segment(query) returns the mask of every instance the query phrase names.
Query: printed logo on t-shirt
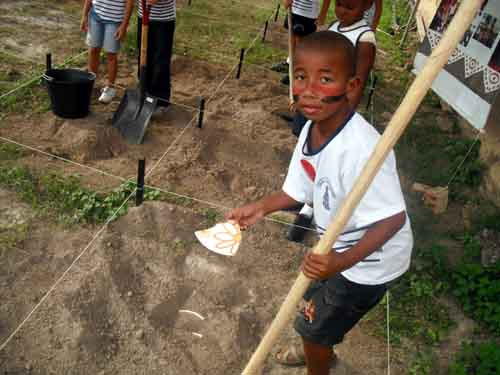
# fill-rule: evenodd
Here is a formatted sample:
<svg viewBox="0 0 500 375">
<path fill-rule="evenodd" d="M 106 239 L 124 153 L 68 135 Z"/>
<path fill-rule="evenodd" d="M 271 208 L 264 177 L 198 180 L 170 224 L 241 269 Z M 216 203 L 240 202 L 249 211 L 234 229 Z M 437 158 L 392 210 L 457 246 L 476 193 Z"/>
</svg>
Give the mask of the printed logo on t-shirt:
<svg viewBox="0 0 500 375">
<path fill-rule="evenodd" d="M 331 209 L 331 201 L 335 198 L 334 193 L 334 191 L 328 177 L 322 177 L 318 182 L 317 186 L 318 184 L 319 189 L 322 193 L 322 202 L 324 209 L 330 211 Z"/>
<path fill-rule="evenodd" d="M 303 168 L 307 175 L 311 180 L 313 182 L 315 181 L 316 173 L 314 166 L 308 161 L 305 159 L 301 159 L 301 161 L 300 161 Z"/>
</svg>

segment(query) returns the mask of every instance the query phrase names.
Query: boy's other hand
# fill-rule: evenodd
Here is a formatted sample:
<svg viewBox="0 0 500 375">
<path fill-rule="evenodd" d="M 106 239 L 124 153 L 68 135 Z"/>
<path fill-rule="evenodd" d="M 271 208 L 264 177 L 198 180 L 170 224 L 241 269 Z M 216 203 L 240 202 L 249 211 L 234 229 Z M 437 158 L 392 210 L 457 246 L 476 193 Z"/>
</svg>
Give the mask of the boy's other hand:
<svg viewBox="0 0 500 375">
<path fill-rule="evenodd" d="M 293 0 L 283 0 L 284 7 L 287 9 L 290 8 L 293 2 Z"/>
<path fill-rule="evenodd" d="M 321 280 L 326 279 L 338 273 L 344 269 L 340 260 L 340 255 L 332 250 L 328 254 L 322 255 L 308 252 L 304 258 L 301 268 L 305 276 L 311 279 L 316 280 Z"/>
<path fill-rule="evenodd" d="M 80 25 L 80 30 L 83 32 L 88 32 L 88 18 L 84 16 L 85 17 L 82 17 Z"/>
<path fill-rule="evenodd" d="M 258 202 L 250 204 L 235 208 L 230 211 L 225 215 L 226 219 L 236 221 L 242 230 L 244 230 L 249 226 L 254 224 L 264 216 L 264 211 L 261 204 Z"/>
<path fill-rule="evenodd" d="M 117 30 L 114 36 L 116 40 L 121 41 L 123 40 L 127 32 L 128 24 L 127 24 L 123 22 Z"/>
</svg>

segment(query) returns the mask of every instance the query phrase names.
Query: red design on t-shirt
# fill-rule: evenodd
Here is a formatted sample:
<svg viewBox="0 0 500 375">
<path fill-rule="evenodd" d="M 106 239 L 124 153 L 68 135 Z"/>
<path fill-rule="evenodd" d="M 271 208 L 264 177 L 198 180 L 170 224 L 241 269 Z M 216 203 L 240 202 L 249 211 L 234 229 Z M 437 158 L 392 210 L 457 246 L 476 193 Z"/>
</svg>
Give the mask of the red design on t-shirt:
<svg viewBox="0 0 500 375">
<path fill-rule="evenodd" d="M 309 178 L 314 182 L 316 176 L 316 172 L 312 164 L 306 160 L 305 159 L 301 159 L 301 164 Z"/>
</svg>

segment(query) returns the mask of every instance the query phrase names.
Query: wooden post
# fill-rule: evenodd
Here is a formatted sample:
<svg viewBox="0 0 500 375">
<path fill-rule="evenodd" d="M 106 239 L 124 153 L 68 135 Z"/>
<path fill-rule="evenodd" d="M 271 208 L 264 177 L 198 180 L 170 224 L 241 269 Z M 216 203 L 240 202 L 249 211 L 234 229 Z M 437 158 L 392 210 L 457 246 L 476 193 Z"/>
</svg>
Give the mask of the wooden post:
<svg viewBox="0 0 500 375">
<path fill-rule="evenodd" d="M 279 15 L 280 7 L 280 2 L 278 2 L 276 12 L 274 18 L 274 22 L 278 22 L 277 21 Z"/>
<path fill-rule="evenodd" d="M 292 19 L 291 5 L 288 9 L 288 15 L 287 13 L 288 21 L 288 43 L 289 65 L 289 104 L 292 109 L 294 104 L 293 93 L 293 56 L 294 52 Z"/>
<path fill-rule="evenodd" d="M 440 42 L 434 50 L 420 73 L 413 82 L 401 104 L 394 114 L 363 170 L 327 231 L 320 239 L 313 251 L 319 254 L 324 254 L 331 250 L 332 245 L 340 234 L 392 148 L 403 133 L 434 80 L 441 70 L 469 27 L 481 5 L 483 0 L 464 0 Z M 256 375 L 281 332 L 296 313 L 296 308 L 311 281 L 301 272 L 293 285 L 274 320 L 244 370 L 242 375 Z"/>
<path fill-rule="evenodd" d="M 420 0 L 417 0 L 411 14 L 409 18 L 402 37 L 399 47 L 402 48 L 405 42 L 409 29 L 413 19 L 414 19 L 415 15 L 420 3 Z"/>
</svg>

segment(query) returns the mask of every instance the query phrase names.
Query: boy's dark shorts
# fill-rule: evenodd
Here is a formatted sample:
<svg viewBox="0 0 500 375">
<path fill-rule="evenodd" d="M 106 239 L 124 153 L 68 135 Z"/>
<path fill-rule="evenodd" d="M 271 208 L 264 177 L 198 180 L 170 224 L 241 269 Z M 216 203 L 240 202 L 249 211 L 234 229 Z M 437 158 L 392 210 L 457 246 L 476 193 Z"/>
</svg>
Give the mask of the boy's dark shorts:
<svg viewBox="0 0 500 375">
<path fill-rule="evenodd" d="M 305 36 L 315 32 L 317 28 L 315 19 L 310 18 L 295 14 L 292 13 L 292 23 L 293 27 L 292 28 L 293 34 L 300 36 Z M 288 17 L 285 17 L 284 27 L 288 30 Z"/>
<path fill-rule="evenodd" d="M 348 331 L 372 308 L 381 300 L 387 289 L 386 284 L 376 285 L 361 285 L 348 280 L 340 274 L 320 282 L 313 282 L 303 297 L 305 301 L 312 301 L 315 311 L 313 319 L 310 323 L 302 311 L 298 314 L 294 325 L 296 330 L 306 341 L 330 347 L 341 342 Z"/>
</svg>

